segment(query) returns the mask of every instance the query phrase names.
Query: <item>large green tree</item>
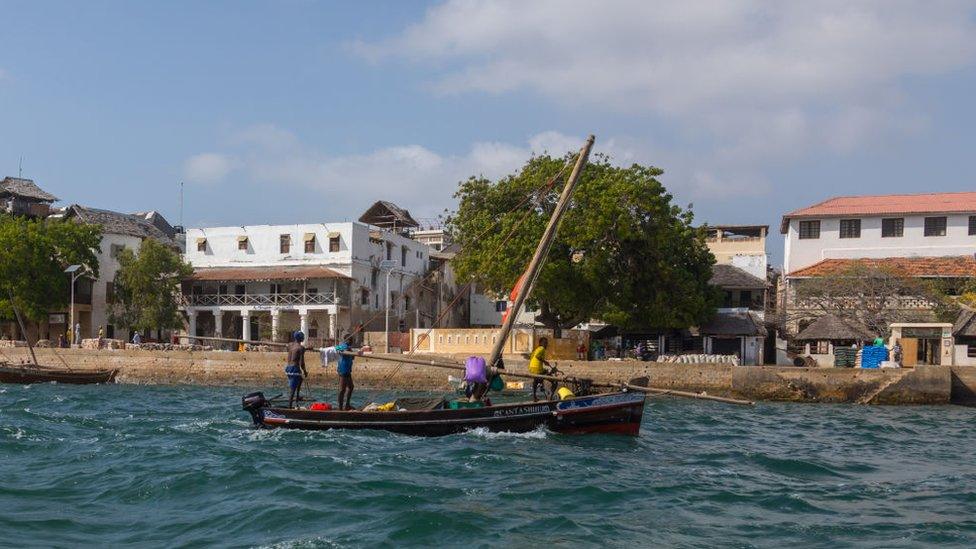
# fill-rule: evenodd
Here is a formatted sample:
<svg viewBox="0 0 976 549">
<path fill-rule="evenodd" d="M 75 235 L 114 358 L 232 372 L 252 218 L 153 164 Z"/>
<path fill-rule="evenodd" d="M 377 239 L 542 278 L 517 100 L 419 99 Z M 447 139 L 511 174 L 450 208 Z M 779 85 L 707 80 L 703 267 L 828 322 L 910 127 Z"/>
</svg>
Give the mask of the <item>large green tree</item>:
<svg viewBox="0 0 976 549">
<path fill-rule="evenodd" d="M 701 323 L 713 315 L 719 299 L 715 289 L 708 284 L 714 259 L 706 246 L 704 231 L 694 228 L 692 211 L 673 204 L 673 198 L 656 178 L 664 172 L 656 168 L 634 164 L 629 167 L 613 166 L 608 158 L 598 155 L 585 167 L 571 204 L 530 298 L 540 306 L 540 321 L 553 328 L 567 328 L 595 317 L 627 329 L 687 327 Z M 459 200 L 457 211 L 447 218 L 447 227 L 462 250 L 453 264 L 459 277 L 473 279 L 486 291 L 507 295 L 526 266 L 542 234 L 567 177 L 567 158 L 533 157 L 520 171 L 494 182 L 479 176 L 461 182 L 455 196 Z M 561 172 L 552 187 L 546 184 Z"/>
<path fill-rule="evenodd" d="M 114 300 L 111 315 L 112 323 L 139 330 L 164 329 L 175 329 L 181 327 L 183 322 L 178 303 L 181 282 L 192 273 L 192 267 L 183 260 L 177 252 L 152 238 L 142 241 L 138 254 L 128 249 L 121 250 L 118 257 L 120 266 L 114 280 Z"/>
<path fill-rule="evenodd" d="M 59 220 L 44 221 L 2 215 L 0 219 L 0 317 L 9 319 L 13 317 L 13 304 L 23 316 L 36 321 L 42 319 L 51 311 L 67 307 L 70 279 L 64 270 L 68 265 L 82 264 L 89 276 L 98 277 L 98 263 L 96 254 L 101 238 L 100 227 Z"/>
</svg>

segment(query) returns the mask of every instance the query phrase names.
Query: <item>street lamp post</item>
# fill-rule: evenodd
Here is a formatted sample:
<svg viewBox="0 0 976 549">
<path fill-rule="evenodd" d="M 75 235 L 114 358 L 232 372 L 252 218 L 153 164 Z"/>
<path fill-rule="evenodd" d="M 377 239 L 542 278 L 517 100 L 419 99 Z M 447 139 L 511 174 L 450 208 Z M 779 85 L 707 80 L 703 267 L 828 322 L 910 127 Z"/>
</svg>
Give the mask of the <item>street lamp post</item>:
<svg viewBox="0 0 976 549">
<path fill-rule="evenodd" d="M 388 354 L 390 349 L 389 341 L 390 333 L 389 326 L 390 304 L 390 294 L 389 287 L 390 275 L 392 274 L 397 263 L 392 260 L 384 260 L 380 262 L 380 269 L 387 269 L 385 293 L 385 353 Z"/>
<path fill-rule="evenodd" d="M 71 345 L 77 344 L 74 340 L 74 291 L 76 279 L 83 273 L 81 265 L 76 264 L 66 268 L 64 272 L 69 274 L 71 279 L 70 288 L 70 301 L 69 305 L 70 309 L 69 316 L 70 317 L 68 331 Z"/>
</svg>

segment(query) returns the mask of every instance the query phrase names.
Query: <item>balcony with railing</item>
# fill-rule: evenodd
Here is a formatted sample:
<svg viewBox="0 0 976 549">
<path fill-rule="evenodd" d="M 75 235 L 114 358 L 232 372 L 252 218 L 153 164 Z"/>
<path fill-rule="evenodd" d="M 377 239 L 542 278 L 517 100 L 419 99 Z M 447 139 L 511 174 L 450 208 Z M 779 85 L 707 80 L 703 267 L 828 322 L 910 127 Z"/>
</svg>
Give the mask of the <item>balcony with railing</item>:
<svg viewBox="0 0 976 549">
<path fill-rule="evenodd" d="M 252 306 L 259 306 L 263 307 L 274 306 L 334 305 L 338 303 L 338 296 L 334 293 L 307 293 L 225 294 L 182 294 L 182 306 L 187 307 Z"/>
</svg>

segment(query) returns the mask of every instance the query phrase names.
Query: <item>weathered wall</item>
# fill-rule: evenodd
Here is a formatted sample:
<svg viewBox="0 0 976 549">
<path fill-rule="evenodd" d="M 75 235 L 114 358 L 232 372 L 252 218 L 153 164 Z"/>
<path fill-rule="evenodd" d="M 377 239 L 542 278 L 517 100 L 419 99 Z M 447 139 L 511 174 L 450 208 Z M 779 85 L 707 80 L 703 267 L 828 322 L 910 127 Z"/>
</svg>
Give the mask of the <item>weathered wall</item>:
<svg viewBox="0 0 976 549">
<path fill-rule="evenodd" d="M 932 366 L 904 369 L 865 370 L 838 368 L 803 368 L 764 366 L 734 366 L 718 364 L 667 364 L 631 361 L 597 362 L 559 361 L 559 369 L 565 373 L 604 382 L 626 381 L 635 377 L 648 376 L 651 386 L 758 400 L 806 402 L 857 402 L 877 404 L 936 404 L 976 402 L 976 367 L 952 367 Z M 55 351 L 74 368 L 116 367 L 121 369 L 119 381 L 124 383 L 241 385 L 250 386 L 284 385 L 284 353 L 188 352 L 157 352 L 137 350 L 105 350 L 62 349 Z M 391 388 L 415 390 L 442 390 L 448 388 L 447 378 L 451 371 L 429 367 L 405 364 L 398 367 L 395 363 L 362 357 L 356 360 L 355 380 L 359 388 Z M 333 385 L 337 382 L 335 367 L 321 368 L 316 354 L 309 354 L 308 362 L 312 386 Z M 27 357 L 26 348 L 3 349 L 0 360 L 21 360 Z M 39 360 L 46 365 L 61 365 L 52 349 L 38 349 Z M 525 372 L 525 361 L 508 360 L 508 371 Z"/>
</svg>

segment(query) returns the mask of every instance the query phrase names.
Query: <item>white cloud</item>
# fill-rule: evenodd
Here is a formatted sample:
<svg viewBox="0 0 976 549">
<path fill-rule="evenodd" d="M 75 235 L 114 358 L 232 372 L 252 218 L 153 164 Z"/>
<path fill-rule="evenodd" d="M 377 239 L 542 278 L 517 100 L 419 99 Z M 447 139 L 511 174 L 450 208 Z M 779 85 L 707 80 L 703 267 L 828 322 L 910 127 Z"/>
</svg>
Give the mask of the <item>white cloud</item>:
<svg viewBox="0 0 976 549">
<path fill-rule="evenodd" d="M 433 73 L 430 84 L 435 93 L 506 93 L 527 90 L 566 107 L 650 117 L 670 124 L 679 132 L 676 150 L 696 148 L 695 168 L 687 170 L 691 188 L 711 189 L 753 185 L 766 165 L 819 152 L 843 154 L 926 128 L 924 111 L 912 106 L 903 85 L 906 79 L 943 74 L 971 65 L 976 55 L 976 23 L 971 2 L 888 0 L 880 1 L 761 2 L 754 0 L 675 2 L 668 0 L 612 0 L 596 3 L 586 0 L 449 0 L 428 10 L 423 19 L 384 41 L 353 44 L 353 49 L 373 61 L 400 60 L 429 66 Z M 707 173 L 740 174 L 734 179 L 700 175 Z"/>
<path fill-rule="evenodd" d="M 442 154 L 417 144 L 399 145 L 351 155 L 333 155 L 306 145 L 290 131 L 273 126 L 263 125 L 241 129 L 225 140 L 226 151 L 197 154 L 184 162 L 187 180 L 214 183 L 233 173 L 235 185 L 250 184 L 264 188 L 305 189 L 307 200 L 320 201 L 334 211 L 336 207 L 352 212 L 377 199 L 391 200 L 405 206 L 418 216 L 431 218 L 454 206 L 452 196 L 459 181 L 479 175 L 494 179 L 516 171 L 534 154 L 549 153 L 557 157 L 581 147 L 586 136 L 572 136 L 550 131 L 531 136 L 522 144 L 495 142 L 475 142 L 462 154 Z M 595 150 L 629 162 L 635 153 L 610 141 L 599 141 Z"/>
<path fill-rule="evenodd" d="M 187 159 L 184 163 L 184 176 L 187 181 L 199 183 L 216 183 L 222 181 L 235 168 L 237 161 L 232 157 L 222 154 L 210 152 L 195 155 Z"/>
</svg>

